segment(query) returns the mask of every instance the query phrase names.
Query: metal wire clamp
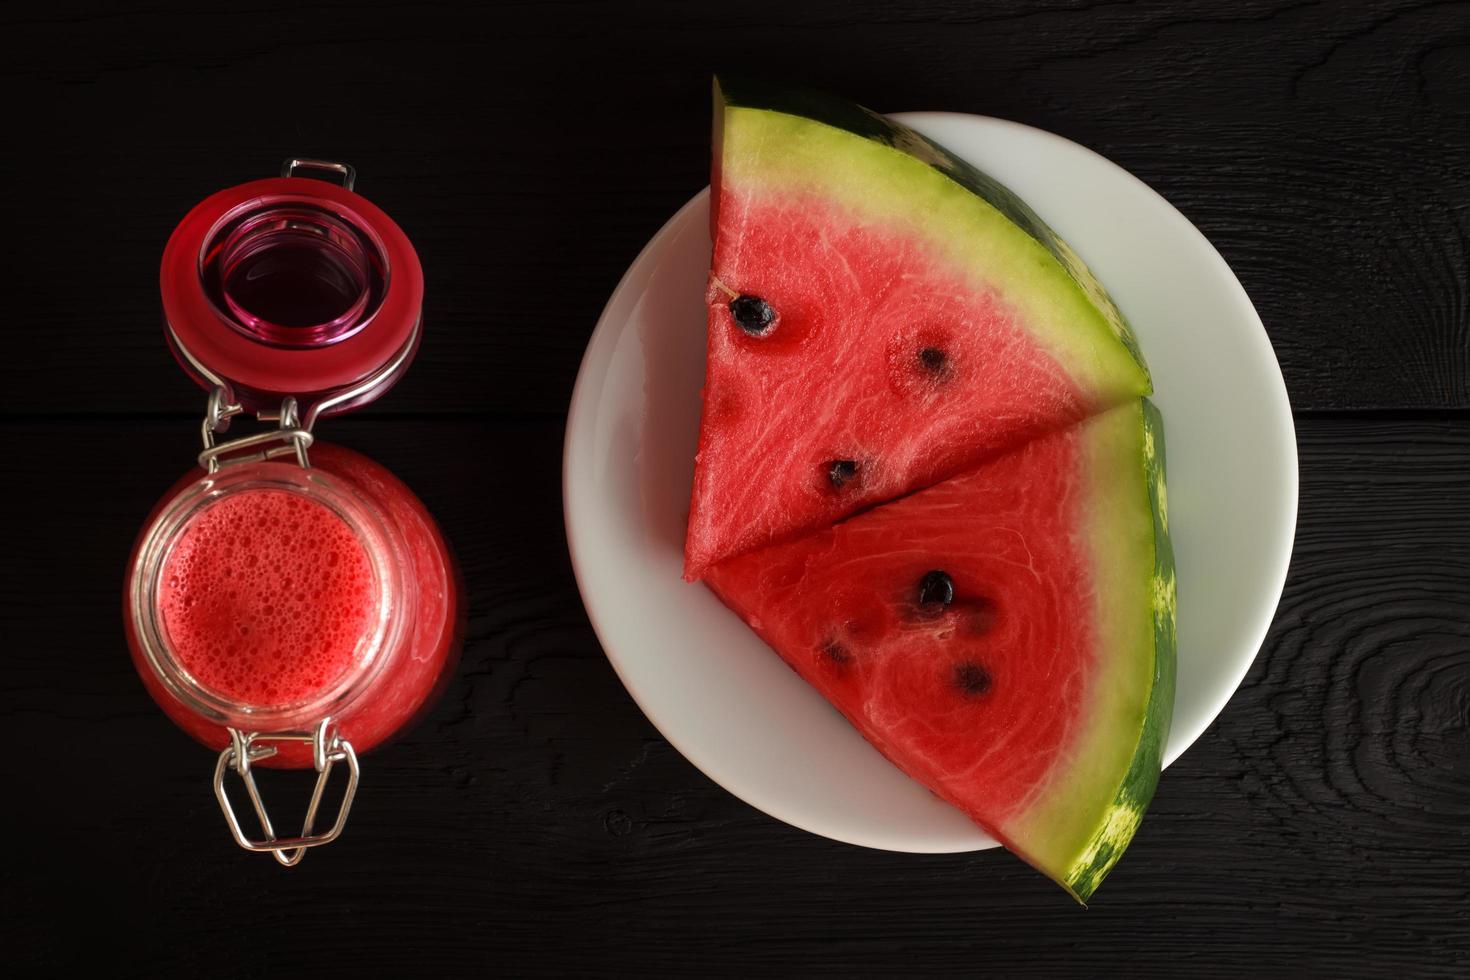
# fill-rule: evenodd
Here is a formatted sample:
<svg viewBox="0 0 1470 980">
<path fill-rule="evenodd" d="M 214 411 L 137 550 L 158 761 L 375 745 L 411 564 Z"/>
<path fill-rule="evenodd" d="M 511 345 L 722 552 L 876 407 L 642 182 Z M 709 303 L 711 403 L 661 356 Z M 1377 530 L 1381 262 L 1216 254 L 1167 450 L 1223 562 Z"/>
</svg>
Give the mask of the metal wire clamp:
<svg viewBox="0 0 1470 980">
<path fill-rule="evenodd" d="M 246 733 L 229 727 L 230 743 L 218 756 L 213 781 L 214 791 L 232 834 L 239 846 L 253 852 L 270 852 L 281 865 L 290 867 L 300 863 L 308 848 L 332 842 L 342 834 L 355 794 L 360 773 L 356 754 L 351 744 L 331 731 L 330 718 L 324 718 L 312 732 Z M 254 777 L 251 764 L 275 755 L 280 750 L 270 742 L 311 742 L 313 749 L 313 760 L 317 777 L 299 837 L 277 837 Z M 241 777 L 265 838 L 253 841 L 243 831 L 225 788 L 226 773 L 232 769 Z M 314 832 L 316 817 L 334 765 L 339 762 L 347 763 L 348 779 L 336 818 L 327 831 Z"/>
<path fill-rule="evenodd" d="M 230 742 L 217 759 L 213 783 L 215 793 L 235 841 L 244 849 L 257 852 L 269 851 L 281 865 L 290 867 L 300 863 L 308 848 L 331 842 L 342 833 L 361 773 L 353 746 L 330 730 L 330 718 L 324 718 L 312 732 L 246 733 L 229 727 Z M 220 442 L 217 437 L 228 430 L 232 418 L 244 412 L 224 384 L 211 389 L 201 431 L 203 447 L 197 461 L 211 475 L 228 465 L 292 455 L 303 468 L 311 467 L 307 451 L 314 439 L 308 426 L 302 424 L 296 398 L 285 397 L 278 412 L 258 412 L 256 416 L 261 422 L 276 422 L 277 428 Z M 274 756 L 279 749 L 270 742 L 312 742 L 314 766 L 318 775 L 299 837 L 278 838 L 251 769 L 252 763 Z M 313 833 L 320 803 L 335 763 L 347 762 L 349 779 L 336 819 L 327 831 Z M 246 837 L 225 789 L 225 775 L 232 768 L 242 780 L 265 838 L 257 841 Z"/>
<path fill-rule="evenodd" d="M 330 172 L 338 175 L 342 186 L 349 191 L 354 189 L 356 174 L 355 168 L 345 163 L 309 158 L 293 158 L 284 161 L 281 172 L 281 177 L 295 177 L 300 170 L 310 170 Z"/>
<path fill-rule="evenodd" d="M 222 466 L 240 462 L 268 459 L 294 454 L 301 467 L 310 468 L 310 463 L 307 451 L 314 439 L 309 427 L 301 422 L 296 398 L 287 396 L 282 402 L 280 410 L 274 413 L 260 412 L 256 417 L 263 422 L 277 422 L 277 428 L 222 442 L 217 442 L 217 435 L 228 430 L 231 418 L 244 412 L 242 406 L 231 401 L 226 387 L 215 387 L 210 393 L 202 429 L 203 449 L 197 458 L 198 464 L 210 474 L 217 473 Z"/>
</svg>

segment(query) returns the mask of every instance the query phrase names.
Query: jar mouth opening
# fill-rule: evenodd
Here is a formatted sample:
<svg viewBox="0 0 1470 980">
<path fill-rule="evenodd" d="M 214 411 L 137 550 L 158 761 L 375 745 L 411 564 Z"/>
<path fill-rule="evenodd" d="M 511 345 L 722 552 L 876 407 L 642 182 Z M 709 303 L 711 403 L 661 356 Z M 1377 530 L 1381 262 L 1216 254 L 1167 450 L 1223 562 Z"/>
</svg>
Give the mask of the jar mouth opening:
<svg viewBox="0 0 1470 980">
<path fill-rule="evenodd" d="M 130 577 L 130 610 L 140 647 L 153 673 L 182 704 L 216 723 L 251 732 L 306 729 L 325 717 L 340 715 L 371 683 L 403 635 L 402 551 L 374 506 L 349 487 L 320 472 L 281 462 L 256 462 L 234 466 L 190 484 L 168 501 L 145 531 Z M 354 566 L 334 578 L 324 572 L 311 581 L 297 581 L 309 556 L 297 553 L 286 570 L 249 564 L 249 557 L 270 556 L 278 544 L 301 548 L 301 526 L 283 527 L 294 513 L 317 527 L 304 533 L 307 548 L 324 533 L 337 536 L 331 550 Z M 280 615 L 320 622 L 346 610 L 341 632 L 316 649 L 283 646 L 281 640 L 306 640 L 299 621 L 272 634 L 268 627 L 248 636 L 250 626 L 260 627 L 261 602 L 286 604 Z M 348 593 L 322 594 L 314 586 L 325 579 L 349 586 Z M 257 516 L 271 526 L 239 527 L 241 515 Z M 210 594 L 228 587 L 229 595 Z"/>
<path fill-rule="evenodd" d="M 385 248 L 367 224 L 343 209 L 330 209 L 306 200 L 277 200 L 265 203 L 257 199 L 225 213 L 206 237 L 199 263 L 199 278 L 210 303 L 229 326 L 251 340 L 282 348 L 321 348 L 345 341 L 366 327 L 382 305 L 388 286 L 389 269 Z"/>
</svg>

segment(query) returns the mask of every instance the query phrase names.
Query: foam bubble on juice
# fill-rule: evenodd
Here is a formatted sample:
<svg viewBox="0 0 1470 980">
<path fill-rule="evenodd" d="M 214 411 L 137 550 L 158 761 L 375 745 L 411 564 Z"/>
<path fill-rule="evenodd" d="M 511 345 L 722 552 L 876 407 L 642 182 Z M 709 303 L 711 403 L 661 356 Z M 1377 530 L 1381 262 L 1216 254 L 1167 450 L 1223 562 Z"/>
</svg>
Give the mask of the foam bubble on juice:
<svg viewBox="0 0 1470 980">
<path fill-rule="evenodd" d="M 374 626 L 377 593 L 368 552 L 344 521 L 324 505 L 289 491 L 256 489 L 223 496 L 191 518 L 163 565 L 159 608 L 167 636 L 180 663 L 200 684 L 225 697 L 258 706 L 300 701 L 333 684 L 354 663 Z"/>
</svg>

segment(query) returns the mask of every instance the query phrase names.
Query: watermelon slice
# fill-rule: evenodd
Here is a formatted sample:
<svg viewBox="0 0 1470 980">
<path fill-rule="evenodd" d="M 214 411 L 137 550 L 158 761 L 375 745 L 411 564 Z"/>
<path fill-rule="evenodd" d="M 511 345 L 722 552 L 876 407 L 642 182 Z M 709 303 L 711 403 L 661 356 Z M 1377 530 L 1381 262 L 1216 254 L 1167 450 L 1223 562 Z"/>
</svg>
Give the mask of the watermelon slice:
<svg viewBox="0 0 1470 980">
<path fill-rule="evenodd" d="M 1165 509 L 1163 442 L 1160 415 L 1144 400 L 1139 400 L 1043 437 L 948 480 L 800 539 L 733 558 L 710 569 L 705 583 L 896 765 L 962 811 L 1015 852 L 1085 901 L 1118 859 L 1137 828 L 1157 783 L 1174 701 L 1175 583 Z"/>
<path fill-rule="evenodd" d="M 1122 315 L 1075 253 L 1010 191 L 917 133 L 844 101 L 723 78 L 716 81 L 713 212 L 714 260 L 708 287 L 708 358 L 702 422 L 686 544 L 685 578 L 695 580 L 720 559 L 799 534 L 945 478 L 995 452 L 1151 391 L 1144 360 Z"/>
</svg>

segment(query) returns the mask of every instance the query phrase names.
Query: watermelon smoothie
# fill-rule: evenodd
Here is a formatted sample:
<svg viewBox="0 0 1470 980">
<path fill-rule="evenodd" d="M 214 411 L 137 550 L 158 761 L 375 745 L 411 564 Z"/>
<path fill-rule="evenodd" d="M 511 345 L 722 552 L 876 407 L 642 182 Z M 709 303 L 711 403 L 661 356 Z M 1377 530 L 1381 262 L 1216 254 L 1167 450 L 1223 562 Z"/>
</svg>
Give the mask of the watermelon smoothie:
<svg viewBox="0 0 1470 980">
<path fill-rule="evenodd" d="M 129 646 L 148 691 L 178 725 L 204 744 L 220 750 L 230 741 L 228 731 L 309 731 L 325 716 L 358 753 L 369 751 L 411 724 L 433 701 L 452 673 L 464 629 L 457 569 L 442 536 L 423 505 L 400 480 L 368 458 L 340 447 L 316 443 L 310 470 L 282 461 L 246 464 L 207 478 L 191 473 L 167 496 L 142 534 L 132 560 L 126 599 Z M 260 765 L 298 768 L 312 765 L 310 745 L 286 742 Z"/>
<path fill-rule="evenodd" d="M 282 490 L 247 490 L 215 501 L 192 518 L 164 560 L 159 604 L 165 633 L 183 668 L 203 686 L 224 696 L 250 703 L 290 703 L 306 700 L 341 679 L 370 641 L 378 592 L 369 554 L 349 526 L 326 506 L 307 497 Z"/>
</svg>

